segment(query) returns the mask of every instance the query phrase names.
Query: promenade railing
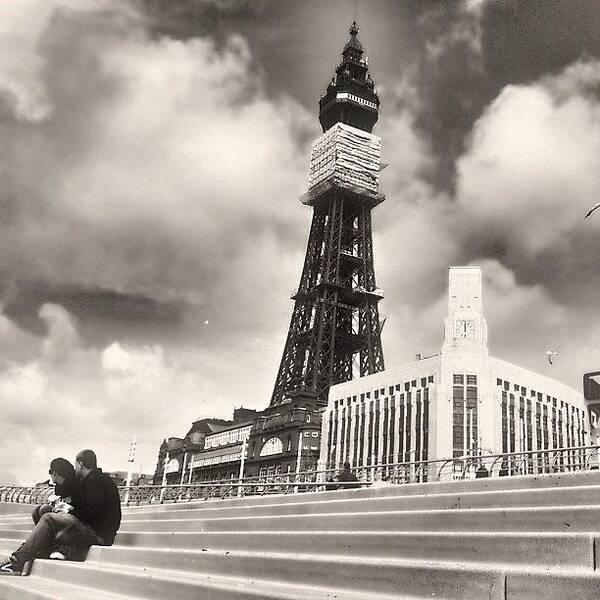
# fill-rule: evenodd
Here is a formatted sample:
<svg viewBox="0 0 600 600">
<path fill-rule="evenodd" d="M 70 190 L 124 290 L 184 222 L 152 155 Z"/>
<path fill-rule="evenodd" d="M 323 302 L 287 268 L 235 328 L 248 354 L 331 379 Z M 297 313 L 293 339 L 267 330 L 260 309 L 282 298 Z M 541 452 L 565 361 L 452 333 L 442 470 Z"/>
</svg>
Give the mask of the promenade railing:
<svg viewBox="0 0 600 600">
<path fill-rule="evenodd" d="M 574 447 L 499 454 L 472 455 L 436 460 L 415 461 L 359 466 L 350 470 L 357 476 L 358 482 L 336 481 L 339 469 L 313 470 L 300 472 L 233 479 L 196 482 L 187 484 L 119 486 L 121 501 L 126 505 L 159 504 L 170 502 L 188 502 L 200 500 L 280 494 L 290 494 L 349 488 L 429 482 L 474 479 L 486 477 L 536 476 L 542 474 L 575 472 L 598 470 L 600 462 L 600 446 L 580 446 Z M 0 486 L 0 502 L 11 502 L 33 504 L 42 504 L 53 491 L 52 486 Z"/>
</svg>

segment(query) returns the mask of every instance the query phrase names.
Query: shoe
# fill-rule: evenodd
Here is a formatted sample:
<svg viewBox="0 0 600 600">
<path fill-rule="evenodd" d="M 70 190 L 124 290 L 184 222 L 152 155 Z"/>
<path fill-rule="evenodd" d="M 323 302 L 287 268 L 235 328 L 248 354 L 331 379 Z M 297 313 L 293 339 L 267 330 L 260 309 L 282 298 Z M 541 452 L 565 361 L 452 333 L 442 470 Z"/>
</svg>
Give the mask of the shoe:
<svg viewBox="0 0 600 600">
<path fill-rule="evenodd" d="M 66 555 L 59 551 L 53 551 L 49 556 L 50 559 L 57 560 L 66 560 Z"/>
<path fill-rule="evenodd" d="M 21 575 L 23 570 L 23 565 L 17 562 L 12 555 L 5 559 L 0 562 L 0 575 Z"/>
</svg>

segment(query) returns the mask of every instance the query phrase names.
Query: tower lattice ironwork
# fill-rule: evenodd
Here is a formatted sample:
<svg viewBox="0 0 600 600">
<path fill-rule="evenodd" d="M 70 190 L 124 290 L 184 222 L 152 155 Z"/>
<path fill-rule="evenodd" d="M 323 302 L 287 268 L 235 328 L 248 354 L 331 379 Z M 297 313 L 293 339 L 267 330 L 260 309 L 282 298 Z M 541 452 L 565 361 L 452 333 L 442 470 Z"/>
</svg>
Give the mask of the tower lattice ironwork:
<svg viewBox="0 0 600 600">
<path fill-rule="evenodd" d="M 286 342 L 271 401 L 271 406 L 284 402 L 287 397 L 299 393 L 313 395 L 319 403 L 326 404 L 329 386 L 361 376 L 383 371 L 384 365 L 378 305 L 383 296 L 376 284 L 374 268 L 371 210 L 385 198 L 372 186 L 368 189 L 354 182 L 362 176 L 351 163 L 354 172 L 340 167 L 339 173 L 351 173 L 349 183 L 333 176 L 312 187 L 302 201 L 314 208 L 305 260 L 298 290 L 292 297 L 295 302 Z M 350 29 L 350 37 L 342 52 L 342 60 L 320 103 L 319 117 L 324 133 L 343 124 L 345 135 L 366 132 L 365 140 L 380 140 L 370 134 L 378 116 L 379 100 L 373 84 L 358 36 L 358 28 L 354 22 Z"/>
</svg>

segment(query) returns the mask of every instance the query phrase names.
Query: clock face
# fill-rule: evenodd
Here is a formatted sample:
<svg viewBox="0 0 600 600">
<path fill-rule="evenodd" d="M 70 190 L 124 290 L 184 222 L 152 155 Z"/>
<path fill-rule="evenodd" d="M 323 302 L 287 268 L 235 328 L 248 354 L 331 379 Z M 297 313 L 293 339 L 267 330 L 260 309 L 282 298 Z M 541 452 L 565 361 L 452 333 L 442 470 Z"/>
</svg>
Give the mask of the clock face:
<svg viewBox="0 0 600 600">
<path fill-rule="evenodd" d="M 466 320 L 462 319 L 455 322 L 455 338 L 474 338 L 475 328 L 473 320 Z"/>
</svg>

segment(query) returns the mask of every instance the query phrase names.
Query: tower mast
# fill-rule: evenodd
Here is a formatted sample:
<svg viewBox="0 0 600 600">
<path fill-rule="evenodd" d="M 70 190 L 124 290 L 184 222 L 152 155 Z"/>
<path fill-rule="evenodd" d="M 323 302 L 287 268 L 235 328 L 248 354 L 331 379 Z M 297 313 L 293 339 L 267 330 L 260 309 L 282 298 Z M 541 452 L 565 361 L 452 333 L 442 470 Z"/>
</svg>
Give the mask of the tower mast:
<svg viewBox="0 0 600 600">
<path fill-rule="evenodd" d="M 358 38 L 359 29 L 355 20 L 349 30 L 350 36 L 342 51 L 342 59 L 319 104 L 319 118 L 324 134 L 313 143 L 310 168 L 309 189 L 301 201 L 313 208 L 313 216 L 302 274 L 297 292 L 293 295 L 294 309 L 270 405 L 282 404 L 289 397 L 300 394 L 315 398 L 317 404 L 325 405 L 330 385 L 384 370 L 384 361 L 380 335 L 378 304 L 384 295 L 376 286 L 374 267 L 371 210 L 385 199 L 378 191 L 380 160 L 380 138 L 370 133 L 378 118 L 379 99 L 369 72 L 362 45 Z"/>
</svg>

